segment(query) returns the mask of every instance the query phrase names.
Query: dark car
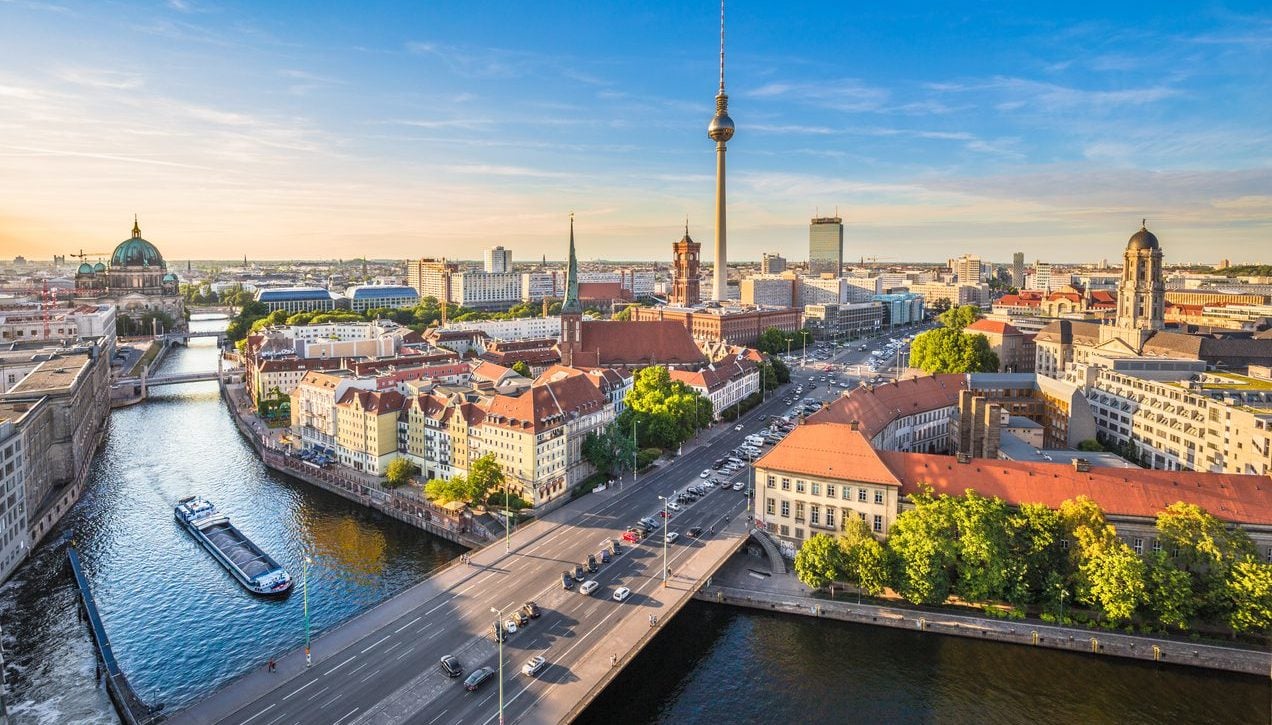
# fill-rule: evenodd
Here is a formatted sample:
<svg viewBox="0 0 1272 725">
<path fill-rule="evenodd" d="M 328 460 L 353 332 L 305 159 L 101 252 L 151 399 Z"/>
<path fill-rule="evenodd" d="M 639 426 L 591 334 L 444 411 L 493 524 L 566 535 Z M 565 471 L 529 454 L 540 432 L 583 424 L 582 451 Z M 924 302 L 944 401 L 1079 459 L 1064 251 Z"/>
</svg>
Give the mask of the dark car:
<svg viewBox="0 0 1272 725">
<path fill-rule="evenodd" d="M 441 658 L 439 664 L 440 671 L 447 676 L 452 678 L 459 677 L 463 672 L 462 664 L 452 655 L 446 655 Z"/>
<path fill-rule="evenodd" d="M 534 601 L 528 601 L 523 606 L 521 611 L 531 618 L 538 618 L 541 614 L 540 608 L 538 606 Z"/>
<path fill-rule="evenodd" d="M 495 671 L 492 667 L 484 666 L 472 672 L 464 682 L 465 689 L 469 691 L 475 691 L 485 682 L 495 675 Z"/>
<path fill-rule="evenodd" d="M 573 574 L 573 578 L 577 581 L 583 581 L 586 577 L 585 571 L 583 565 L 576 565 Z"/>
<path fill-rule="evenodd" d="M 573 588 L 574 581 L 571 575 L 571 572 L 567 570 L 562 573 L 562 585 L 563 589 L 569 590 Z"/>
<path fill-rule="evenodd" d="M 609 563 L 611 560 L 611 558 L 609 550 L 601 550 L 600 555 L 600 561 L 603 563 Z"/>
<path fill-rule="evenodd" d="M 696 526 L 688 529 L 688 535 L 691 537 L 696 538 L 700 536 L 703 530 L 702 527 Z"/>
<path fill-rule="evenodd" d="M 587 558 L 587 562 L 586 564 L 588 572 L 595 573 L 599 569 L 599 565 L 595 556 L 590 554 L 589 554 Z"/>
</svg>

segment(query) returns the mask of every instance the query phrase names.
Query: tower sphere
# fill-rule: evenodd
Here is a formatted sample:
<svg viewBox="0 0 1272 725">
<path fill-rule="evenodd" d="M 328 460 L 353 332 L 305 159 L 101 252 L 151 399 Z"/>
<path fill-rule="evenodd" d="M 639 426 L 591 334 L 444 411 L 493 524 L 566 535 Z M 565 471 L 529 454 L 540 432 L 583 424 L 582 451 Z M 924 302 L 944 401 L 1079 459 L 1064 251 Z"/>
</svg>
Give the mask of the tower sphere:
<svg viewBox="0 0 1272 725">
<path fill-rule="evenodd" d="M 714 116 L 708 128 L 708 135 L 710 139 L 719 142 L 727 142 L 733 137 L 735 129 L 732 119 L 725 113 L 721 113 Z"/>
</svg>

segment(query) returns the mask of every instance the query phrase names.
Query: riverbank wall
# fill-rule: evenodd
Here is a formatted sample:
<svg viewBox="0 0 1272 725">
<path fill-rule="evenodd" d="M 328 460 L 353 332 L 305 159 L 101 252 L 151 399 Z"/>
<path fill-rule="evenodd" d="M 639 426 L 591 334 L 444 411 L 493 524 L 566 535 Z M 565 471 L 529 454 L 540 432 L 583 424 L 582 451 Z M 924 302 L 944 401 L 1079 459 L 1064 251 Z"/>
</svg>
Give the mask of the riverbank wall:
<svg viewBox="0 0 1272 725">
<path fill-rule="evenodd" d="M 237 404 L 227 385 L 223 381 L 219 386 L 221 396 L 239 432 L 252 446 L 254 450 L 267 467 L 315 486 L 432 534 L 474 550 L 492 543 L 482 526 L 475 526 L 467 517 L 450 517 L 435 509 L 430 502 L 408 491 L 386 490 L 366 484 L 342 475 L 335 468 L 320 468 L 266 447 Z"/>
<path fill-rule="evenodd" d="M 89 584 L 82 570 L 77 552 L 74 547 L 67 547 L 68 560 L 81 597 L 82 610 L 87 617 L 89 627 L 95 641 L 99 662 L 104 669 L 104 677 L 107 691 L 122 721 L 128 725 L 143 725 L 160 722 L 164 719 L 144 703 L 136 693 L 115 660 L 112 647 L 94 600 Z"/>
<path fill-rule="evenodd" d="M 1009 621 L 949 613 L 826 600 L 807 596 L 735 586 L 713 584 L 701 588 L 694 596 L 699 600 L 760 610 L 911 630 L 1104 656 L 1112 656 L 1272 677 L 1272 653 L 1262 651 L 1050 625 L 1025 621 Z"/>
</svg>

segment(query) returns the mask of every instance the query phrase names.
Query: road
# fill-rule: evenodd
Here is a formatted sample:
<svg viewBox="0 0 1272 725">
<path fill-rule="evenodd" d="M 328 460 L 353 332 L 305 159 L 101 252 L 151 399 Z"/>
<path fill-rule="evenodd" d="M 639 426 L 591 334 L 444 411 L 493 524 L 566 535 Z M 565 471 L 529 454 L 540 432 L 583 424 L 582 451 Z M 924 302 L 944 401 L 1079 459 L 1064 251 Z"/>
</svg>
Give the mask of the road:
<svg viewBox="0 0 1272 725">
<path fill-rule="evenodd" d="M 447 678 L 436 668 L 441 655 L 452 654 L 461 661 L 466 674 L 482 666 L 497 666 L 498 652 L 488 633 L 495 618 L 492 608 L 508 611 L 534 599 L 544 614 L 504 643 L 504 697 L 508 720 L 538 721 L 536 710 L 562 711 L 560 701 L 549 709 L 540 701 L 553 696 L 557 686 L 579 681 L 573 670 L 622 622 L 643 621 L 663 610 L 665 597 L 651 596 L 662 586 L 663 554 L 661 530 L 637 546 L 628 545 L 593 577 L 602 586 L 590 596 L 561 589 L 561 572 L 600 550 L 602 539 L 619 537 L 639 517 L 661 513 L 659 498 L 701 480 L 698 473 L 741 443 L 744 436 L 761 430 L 760 418 L 787 410 L 779 393 L 743 417 L 744 430 L 728 428 L 664 466 L 616 489 L 595 495 L 597 505 L 561 523 L 538 522 L 513 535 L 511 554 L 497 544 L 473 554 L 474 564 L 451 586 L 323 658 L 218 721 L 244 725 L 299 723 L 411 722 L 428 725 L 495 722 L 498 717 L 498 678 L 491 679 L 474 692 L 465 692 L 461 680 Z M 716 489 L 672 517 L 669 528 L 682 536 L 666 550 L 673 581 L 680 566 L 706 544 L 685 534 L 690 527 L 719 528 L 745 511 L 747 496 L 730 489 Z M 538 653 L 547 657 L 549 665 L 536 679 L 518 674 L 522 663 Z M 624 603 L 610 598 L 617 586 L 629 586 L 633 595 Z M 827 397 L 834 394 L 824 386 L 818 392 Z M 745 467 L 735 478 L 750 475 Z"/>
</svg>

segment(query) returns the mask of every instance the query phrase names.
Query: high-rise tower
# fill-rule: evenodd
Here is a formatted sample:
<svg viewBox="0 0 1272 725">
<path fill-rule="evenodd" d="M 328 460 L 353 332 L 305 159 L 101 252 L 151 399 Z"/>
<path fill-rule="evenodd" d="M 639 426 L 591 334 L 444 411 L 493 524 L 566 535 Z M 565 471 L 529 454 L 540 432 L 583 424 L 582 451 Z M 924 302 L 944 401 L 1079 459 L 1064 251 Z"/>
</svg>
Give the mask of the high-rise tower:
<svg viewBox="0 0 1272 725">
<path fill-rule="evenodd" d="M 708 128 L 708 137 L 716 143 L 716 158 L 717 162 L 715 207 L 716 225 L 715 232 L 713 284 L 713 299 L 717 301 L 725 301 L 727 296 L 726 208 L 725 201 L 726 142 L 733 137 L 735 129 L 734 124 L 728 113 L 728 97 L 725 90 L 724 62 L 725 58 L 724 33 L 724 0 L 721 1 L 720 33 L 720 71 L 719 88 L 716 98 L 716 112 Z"/>
<path fill-rule="evenodd" d="M 841 216 L 818 218 L 811 219 L 809 230 L 809 274 L 815 276 L 828 273 L 836 277 L 842 276 L 843 258 L 843 226 Z"/>
<path fill-rule="evenodd" d="M 1157 237 L 1146 229 L 1146 219 L 1140 230 L 1131 237 L 1124 253 L 1124 264 L 1118 292 L 1117 327 L 1150 330 L 1161 330 L 1164 326 L 1164 283 L 1162 277 L 1162 254 Z"/>
</svg>

